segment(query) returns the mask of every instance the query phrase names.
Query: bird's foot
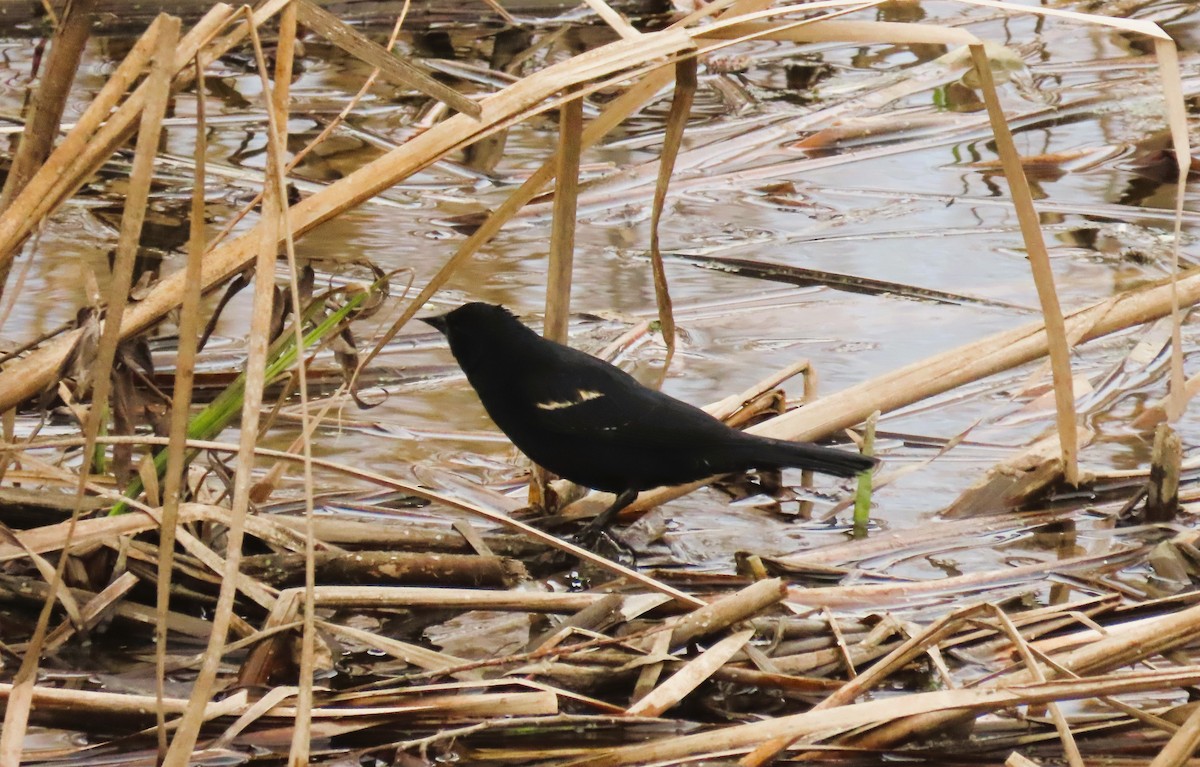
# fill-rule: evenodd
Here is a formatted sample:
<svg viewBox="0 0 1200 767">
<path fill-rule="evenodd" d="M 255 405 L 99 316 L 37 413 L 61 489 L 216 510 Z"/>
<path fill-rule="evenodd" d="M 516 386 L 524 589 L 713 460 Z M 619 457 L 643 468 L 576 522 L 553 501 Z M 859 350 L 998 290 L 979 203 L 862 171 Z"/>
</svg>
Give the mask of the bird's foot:
<svg viewBox="0 0 1200 767">
<path fill-rule="evenodd" d="M 610 531 L 599 527 L 594 527 L 590 524 L 569 538 L 572 543 L 593 553 L 623 565 L 632 566 L 636 563 L 636 558 L 632 549 L 621 540 L 619 536 Z"/>
<path fill-rule="evenodd" d="M 618 514 L 635 500 L 638 494 L 636 490 L 626 490 L 619 494 L 611 505 L 593 519 L 571 538 L 580 546 L 591 550 L 601 537 L 605 535 L 617 518 Z"/>
<path fill-rule="evenodd" d="M 582 548 L 594 551 L 596 546 L 604 539 L 613 540 L 609 533 L 607 524 L 600 524 L 602 515 L 594 518 L 569 537 L 569 541 Z"/>
<path fill-rule="evenodd" d="M 633 551 L 614 535 L 608 531 L 597 528 L 593 533 L 585 529 L 572 534 L 560 536 L 573 545 L 623 565 L 632 566 L 636 563 Z M 527 563 L 531 573 L 541 575 L 565 570 L 579 566 L 582 560 L 561 548 L 551 548 L 538 555 Z"/>
</svg>

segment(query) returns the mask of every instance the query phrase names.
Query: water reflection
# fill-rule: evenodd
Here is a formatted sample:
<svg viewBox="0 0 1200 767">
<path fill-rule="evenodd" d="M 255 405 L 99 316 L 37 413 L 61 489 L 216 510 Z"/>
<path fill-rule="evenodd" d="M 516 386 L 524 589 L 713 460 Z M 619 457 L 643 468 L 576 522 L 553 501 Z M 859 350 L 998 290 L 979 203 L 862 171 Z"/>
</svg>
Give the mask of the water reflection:
<svg viewBox="0 0 1200 767">
<path fill-rule="evenodd" d="M 829 393 L 998 330 L 1021 325 L 1037 302 L 1015 222 L 975 87 L 944 62 L 944 45 L 806 45 L 754 42 L 736 48 L 737 66 L 707 68 L 661 229 L 664 246 L 716 259 L 732 257 L 979 298 L 986 306 L 908 301 L 883 290 L 866 296 L 703 269 L 681 258 L 666 265 L 684 336 L 665 388 L 696 403 L 718 399 L 803 356 L 811 360 Z M 1143 60 L 1122 58 L 1145 50 L 1141 41 L 1111 30 L 1079 30 L 1066 23 L 982 15 L 966 26 L 1018 63 L 1001 95 L 1010 114 L 1039 199 L 1065 306 L 1080 306 L 1163 274 L 1170 216 L 1150 219 L 1126 208 L 1169 211 L 1174 205 L 1156 84 Z M 338 265 L 368 260 L 385 269 L 412 268 L 418 287 L 435 272 L 477 222 L 547 157 L 556 137 L 553 114 L 514 126 L 417 174 L 370 203 L 325 224 L 298 243 L 300 257 Z M 583 158 L 585 183 L 576 238 L 575 308 L 606 319 L 577 323 L 574 344 L 596 350 L 632 321 L 652 316 L 655 299 L 646 258 L 649 209 L 668 100 L 665 93 Z M 977 474 L 1050 425 L 1048 413 L 1018 424 L 1005 419 L 1025 404 L 1002 392 L 1034 372 L 1032 367 L 1000 374 L 986 385 L 888 416 L 883 426 L 942 443 L 978 421 L 977 446 L 920 469 L 919 492 L 903 482 L 879 492 L 878 511 L 893 526 L 913 525 L 959 493 Z M 79 275 L 86 268 L 104 285 L 121 195 L 118 171 L 91 182 L 25 253 L 34 259 L 26 286 L 39 299 L 18 305 L 3 334 L 24 339 L 68 320 L 86 299 Z M 406 54 L 438 60 L 439 77 L 471 94 L 487 93 L 520 75 L 613 38 L 606 29 L 451 28 L 410 31 L 400 43 Z M 260 88 L 248 60 L 230 57 L 216 63 L 208 83 L 211 226 L 215 233 L 255 190 L 265 151 Z M 549 199 L 531 207 L 455 275 L 439 305 L 471 298 L 500 302 L 531 316 L 543 305 Z M 295 169 L 299 195 L 347 174 L 423 130 L 440 114 L 397 85 L 380 82 L 336 134 Z M 326 44 L 309 40 L 294 85 L 288 149 L 294 153 L 328 124 L 358 88 L 369 70 Z M 427 434 L 484 429 L 488 424 L 462 383 L 427 386 L 411 380 L 390 386 L 389 397 L 368 416 L 381 427 Z M 1163 371 L 1155 368 L 1088 419 L 1099 435 L 1084 459 L 1106 469 L 1144 464 L 1144 438 L 1127 420 L 1163 391 Z M 402 441 L 358 431 L 352 439 L 329 432 L 343 460 L 383 467 L 460 451 L 507 459 L 507 447 L 445 437 Z M 140 268 L 148 273 L 180 268 L 188 169 L 164 169 Z M 0 41 L 0 115 L 20 114 L 36 40 Z M 72 120 L 130 45 L 126 37 L 97 37 L 91 45 L 66 118 Z M 1091 378 L 1116 365 L 1139 339 L 1130 332 L 1079 351 L 1076 369 Z M 445 369 L 445 350 L 424 344 L 399 343 L 379 361 L 390 369 Z M 1143 4 L 1137 13 L 1168 22 L 1185 46 L 1194 47 L 1198 13 L 1189 3 Z M 192 95 L 181 94 L 164 143 L 175 156 L 187 157 L 194 137 Z M 722 502 L 702 496 L 673 504 L 687 524 L 729 528 Z M 948 11 L 896 0 L 873 11 L 881 21 L 935 21 Z M 235 347 L 247 327 L 248 297 L 238 296 L 216 328 Z M 654 376 L 664 351 L 656 338 L 632 351 L 625 363 L 638 375 Z M 906 91 L 885 91 L 885 77 L 929 73 Z M 889 457 L 898 466 L 928 455 L 914 444 Z M 774 529 L 796 546 L 804 536 L 781 521 Z M 1194 417 L 1181 423 L 1186 445 L 1196 443 Z M 285 426 L 270 441 L 283 446 L 295 435 Z M 614 93 L 589 98 L 593 115 Z M 319 280 L 338 271 L 325 265 Z"/>
</svg>

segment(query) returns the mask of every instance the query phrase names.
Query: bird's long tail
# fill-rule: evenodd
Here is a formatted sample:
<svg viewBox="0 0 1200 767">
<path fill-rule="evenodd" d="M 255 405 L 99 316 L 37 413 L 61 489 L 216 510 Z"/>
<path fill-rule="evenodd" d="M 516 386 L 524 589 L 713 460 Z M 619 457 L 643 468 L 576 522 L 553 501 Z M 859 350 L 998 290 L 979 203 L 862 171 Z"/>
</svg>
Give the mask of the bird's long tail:
<svg viewBox="0 0 1200 767">
<path fill-rule="evenodd" d="M 879 463 L 877 459 L 852 452 L 804 443 L 757 437 L 745 447 L 753 451 L 755 468 L 778 468 L 789 467 L 805 469 L 843 477 L 850 477 L 874 467 Z"/>
</svg>

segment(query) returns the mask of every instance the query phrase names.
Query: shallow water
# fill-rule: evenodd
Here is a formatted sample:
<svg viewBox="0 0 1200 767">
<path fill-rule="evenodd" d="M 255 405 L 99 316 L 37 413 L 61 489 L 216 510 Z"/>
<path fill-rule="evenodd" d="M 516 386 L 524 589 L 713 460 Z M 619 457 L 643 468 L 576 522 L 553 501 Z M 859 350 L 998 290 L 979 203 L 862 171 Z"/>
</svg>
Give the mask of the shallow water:
<svg viewBox="0 0 1200 767">
<path fill-rule="evenodd" d="M 828 393 L 1034 318 L 1037 300 L 1022 244 L 982 113 L 938 109 L 934 98 L 954 100 L 956 78 L 935 63 L 937 46 L 753 44 L 738 48 L 748 65 L 736 75 L 705 74 L 660 233 L 665 249 L 827 270 L 1002 302 L 1010 307 L 939 303 L 755 280 L 668 259 L 667 271 L 683 337 L 664 389 L 695 404 L 717 400 L 802 357 L 811 361 Z M 961 24 L 981 37 L 1009 46 L 1026 65 L 1001 91 L 1023 155 L 1054 155 L 1030 171 L 1064 307 L 1078 308 L 1168 272 L 1171 187 L 1135 164 L 1167 143 L 1154 73 L 1128 36 L 1115 31 L 928 3 L 925 20 Z M 454 218 L 494 208 L 544 157 L 556 138 L 552 116 L 514 126 L 499 157 L 453 157 L 309 234 L 297 244 L 300 257 L 319 260 L 323 275 L 363 259 L 387 270 L 406 267 L 421 286 L 463 241 Z M 573 344 L 595 350 L 656 310 L 647 252 L 650 205 L 666 100 L 633 119 L 609 145 L 585 153 L 572 309 L 605 319 L 577 322 Z M 1012 396 L 1039 367 L 1031 364 L 888 415 L 879 430 L 922 438 L 921 443 L 883 436 L 880 444 L 889 470 L 932 459 L 940 444 L 976 424 L 962 446 L 876 492 L 874 516 L 881 527 L 904 530 L 927 522 L 991 466 L 1031 442 L 1054 424 L 1050 407 Z M 420 377 L 389 386 L 385 403 L 364 413 L 349 405 L 342 415 L 379 428 L 328 427 L 316 443 L 317 454 L 405 476 L 412 462 L 432 462 L 507 488 L 517 488 L 524 467 L 504 441 L 481 438 L 493 428 L 462 378 Z M 103 275 L 116 235 L 98 211 L 121 197 L 123 171 L 114 165 L 64 208 L 21 260 L 33 258 L 20 301 L 2 332 L 7 339 L 24 340 L 70 319 L 85 299 L 82 268 Z M 784 553 L 842 540 L 843 526 L 796 522 L 705 490 L 669 504 L 669 545 L 679 560 L 727 570 L 733 550 Z M 258 187 L 265 150 L 258 78 L 242 59 L 226 59 L 209 74 L 209 210 L 214 232 Z M 435 303 L 444 308 L 469 299 L 502 302 L 534 323 L 543 303 L 549 204 L 533 205 L 455 277 Z M 343 130 L 297 170 L 296 178 L 319 184 L 340 177 L 421 129 L 419 102 L 387 83 L 376 86 Z M 296 150 L 343 106 L 370 70 L 312 39 L 302 50 L 303 69 L 293 86 L 290 150 Z M 1085 468 L 1100 471 L 1145 467 L 1151 436 L 1129 423 L 1142 403 L 1164 394 L 1166 367 L 1159 366 L 1086 419 L 1098 437 L 1082 455 Z M 178 97 L 164 144 L 181 163 L 161 165 L 155 205 L 164 215 L 155 253 L 166 271 L 182 268 L 178 235 L 185 230 L 195 103 L 189 93 Z M 1154 2 L 1137 6 L 1133 15 L 1163 22 L 1181 43 L 1186 93 L 1196 93 L 1200 12 L 1188 4 Z M 376 362 L 380 367 L 456 373 L 446 349 L 432 333 L 414 325 Z M 891 574 L 925 578 L 998 565 L 1008 554 L 981 541 L 933 560 L 886 563 Z M 34 40 L 0 38 L 0 117 L 18 116 L 29 77 Z M 128 39 L 93 39 L 65 120 L 73 120 L 129 45 Z M 1075 371 L 1097 384 L 1146 332 L 1136 329 L 1084 346 L 1074 356 Z M 214 344 L 237 350 L 249 317 L 247 294 L 226 309 Z M 653 379 L 666 351 L 657 337 L 633 349 L 621 363 L 645 380 Z M 814 93 L 787 87 L 789 64 L 820 61 L 834 72 Z M 536 65 L 609 38 L 598 28 L 572 32 L 533 58 Z M 485 64 L 493 33 L 453 29 L 458 60 Z M 873 104 L 872 95 L 899 75 L 926 85 Z M 1200 423 L 1193 407 L 1178 425 L 1187 456 L 1200 441 Z M 1195 216 L 1188 215 L 1180 257 L 1196 261 Z M 911 5 L 897 2 L 879 10 L 881 20 L 910 20 Z M 286 426 L 271 433 L 265 445 L 286 448 L 296 433 Z M 1090 551 L 1112 545 L 1108 536 L 1086 537 L 1079 542 Z M 862 89 L 863 105 L 846 107 L 843 91 Z M 1196 330 L 1185 326 L 1186 352 L 1195 358 Z M 822 493 L 841 495 L 838 483 L 819 481 Z M 857 132 L 863 119 L 875 119 L 871 132 Z M 1186 208 L 1196 210 L 1194 184 Z"/>
</svg>

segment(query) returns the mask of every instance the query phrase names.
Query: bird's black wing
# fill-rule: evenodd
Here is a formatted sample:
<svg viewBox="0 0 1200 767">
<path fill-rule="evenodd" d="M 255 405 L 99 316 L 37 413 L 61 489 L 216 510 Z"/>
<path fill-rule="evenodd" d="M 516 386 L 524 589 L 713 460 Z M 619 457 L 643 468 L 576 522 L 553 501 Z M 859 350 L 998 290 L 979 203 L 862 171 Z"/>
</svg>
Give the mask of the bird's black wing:
<svg viewBox="0 0 1200 767">
<path fill-rule="evenodd" d="M 585 435 L 596 441 L 626 441 L 632 438 L 645 442 L 670 441 L 670 433 L 681 427 L 697 438 L 712 429 L 712 436 L 723 435 L 724 427 L 702 411 L 643 385 L 624 371 L 580 351 L 560 348 L 551 360 L 524 369 L 519 389 L 528 396 L 524 416 L 536 429 L 564 435 Z"/>
</svg>

